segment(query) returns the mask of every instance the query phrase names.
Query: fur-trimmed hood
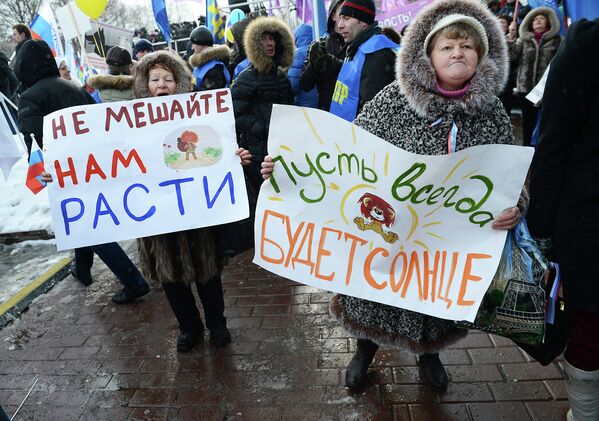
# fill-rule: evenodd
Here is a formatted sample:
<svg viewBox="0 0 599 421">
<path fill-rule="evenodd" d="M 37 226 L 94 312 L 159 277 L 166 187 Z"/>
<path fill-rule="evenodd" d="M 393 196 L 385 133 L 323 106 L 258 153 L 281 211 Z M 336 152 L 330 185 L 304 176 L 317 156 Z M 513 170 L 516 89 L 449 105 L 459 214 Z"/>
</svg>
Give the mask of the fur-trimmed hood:
<svg viewBox="0 0 599 421">
<path fill-rule="evenodd" d="M 134 79 L 132 75 L 118 75 L 98 74 L 90 76 L 87 80 L 87 85 L 94 89 L 101 89 L 99 90 L 107 89 L 124 90 L 128 90 L 132 88 Z"/>
<path fill-rule="evenodd" d="M 244 35 L 244 44 L 247 56 L 250 62 L 258 72 L 264 74 L 272 72 L 278 66 L 286 69 L 292 65 L 295 50 L 293 34 L 287 24 L 279 18 L 275 17 L 259 17 L 250 23 Z M 262 34 L 266 32 L 274 33 L 276 40 L 276 49 L 274 59 L 269 58 L 265 53 L 262 43 Z"/>
<path fill-rule="evenodd" d="M 177 86 L 175 94 L 187 93 L 193 91 L 192 76 L 188 67 L 184 61 L 176 54 L 166 51 L 158 51 L 144 55 L 140 61 L 138 61 L 134 77 L 133 90 L 136 98 L 146 98 L 152 96 L 148 88 L 149 72 L 156 64 L 164 64 L 168 67 L 174 70 L 174 75 Z"/>
<path fill-rule="evenodd" d="M 229 56 L 231 51 L 230 48 L 225 45 L 215 45 L 204 49 L 198 53 L 194 53 L 189 59 L 189 63 L 192 68 L 198 67 L 208 62 L 215 60 L 221 61 L 227 64 L 229 60 Z"/>
<path fill-rule="evenodd" d="M 534 33 L 532 29 L 532 23 L 535 17 L 542 14 L 548 17 L 550 28 L 543 36 L 543 39 L 548 39 L 558 35 L 561 27 L 560 22 L 554 10 L 548 7 L 538 7 L 531 10 L 524 18 L 519 28 L 519 36 L 524 40 L 530 40 L 534 38 Z"/>
<path fill-rule="evenodd" d="M 495 97 L 503 88 L 508 75 L 508 59 L 506 42 L 496 18 L 486 7 L 476 0 L 439 0 L 420 12 L 411 25 L 403 40 L 396 67 L 397 79 L 403 94 L 412 108 L 423 118 L 437 118 L 443 114 L 468 113 L 476 113 L 491 109 L 495 102 Z M 436 77 L 430 58 L 424 49 L 424 41 L 431 30 L 440 19 L 451 14 L 461 14 L 473 17 L 483 25 L 487 34 L 489 47 L 489 54 L 479 62 L 477 70 L 470 82 L 470 88 L 467 94 L 458 99 L 448 99 L 438 94 L 436 87 Z"/>
</svg>

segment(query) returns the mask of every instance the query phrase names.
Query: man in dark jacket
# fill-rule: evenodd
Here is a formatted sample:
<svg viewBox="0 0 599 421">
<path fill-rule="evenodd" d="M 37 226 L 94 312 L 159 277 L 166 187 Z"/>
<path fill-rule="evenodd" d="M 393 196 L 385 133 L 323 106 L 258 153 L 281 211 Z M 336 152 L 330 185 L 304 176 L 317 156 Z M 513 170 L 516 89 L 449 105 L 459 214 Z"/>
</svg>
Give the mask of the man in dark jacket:
<svg viewBox="0 0 599 421">
<path fill-rule="evenodd" d="M 540 123 L 539 143 L 531 167 L 530 202 L 527 220 L 532 235 L 536 237 L 541 248 L 550 249 L 553 241 L 552 261 L 559 262 L 566 308 L 570 312 L 572 332 L 564 355 L 565 384 L 571 409 L 567 420 L 599 420 L 599 316 L 599 281 L 594 263 L 599 253 L 599 166 L 597 160 L 599 149 L 599 128 L 596 123 L 599 116 L 599 80 L 596 75 L 599 64 L 599 19 L 591 22 L 583 18 L 571 26 L 561 46 L 551 63 L 543 98 L 543 110 Z"/>
<path fill-rule="evenodd" d="M 20 58 L 15 69 L 16 76 L 28 88 L 19 100 L 19 123 L 20 129 L 24 136 L 30 153 L 33 134 L 41 149 L 43 144 L 43 117 L 57 110 L 79 105 L 96 104 L 86 91 L 67 81 L 60 78 L 56 62 L 48 45 L 43 40 L 29 40 L 24 43 L 19 54 Z M 122 304 L 130 302 L 148 293 L 150 288 L 141 274 L 122 249 L 116 242 L 108 243 L 75 249 L 75 258 L 71 270 L 71 274 L 86 286 L 92 283 L 91 269 L 93 262 L 93 253 L 97 254 L 117 277 L 124 287 L 121 291 L 113 295 L 112 300 L 117 304 Z M 51 181 L 51 176 L 45 172 L 43 176 L 44 181 Z"/>
<path fill-rule="evenodd" d="M 190 37 L 193 53 L 188 61 L 193 70 L 193 74 L 195 81 L 195 88 L 199 91 L 224 88 L 229 86 L 231 78 L 228 68 L 228 62 L 230 53 L 230 49 L 225 45 L 214 45 L 214 39 L 212 31 L 207 26 L 199 26 L 191 32 Z"/>
<path fill-rule="evenodd" d="M 9 65 L 9 61 L 7 56 L 4 52 L 0 50 L 0 90 L 8 99 L 14 103 L 16 103 L 16 94 L 19 84 L 19 82 Z"/>
<path fill-rule="evenodd" d="M 12 37 L 13 41 L 16 43 L 15 52 L 15 59 L 18 54 L 20 50 L 24 43 L 32 38 L 31 32 L 27 25 L 21 23 L 13 25 L 12 30 L 13 30 Z"/>
<path fill-rule="evenodd" d="M 28 151 L 31 152 L 32 136 L 33 134 L 39 146 L 43 148 L 43 116 L 60 109 L 76 105 L 91 104 L 95 103 L 91 97 L 86 92 L 70 82 L 60 78 L 57 66 L 49 46 L 44 41 L 31 39 L 25 42 L 21 48 L 15 68 L 15 74 L 26 90 L 18 100 L 18 116 L 20 129 L 24 136 Z"/>
<path fill-rule="evenodd" d="M 262 183 L 261 164 L 267 152 L 267 142 L 271 113 L 273 104 L 293 104 L 294 98 L 290 83 L 285 73 L 281 68 L 287 68 L 292 64 L 294 55 L 294 42 L 292 33 L 287 24 L 278 17 L 259 17 L 252 21 L 245 32 L 244 43 L 250 66 L 240 73 L 231 86 L 231 90 L 234 108 L 238 141 L 239 146 L 248 150 L 253 157 L 250 165 L 245 167 L 246 175 L 256 192 Z"/>
<path fill-rule="evenodd" d="M 373 98 L 380 90 L 390 83 L 395 80 L 395 62 L 397 45 L 381 33 L 381 29 L 375 20 L 376 10 L 372 0 L 347 0 L 341 5 L 339 21 L 337 25 L 339 32 L 347 44 L 345 61 L 340 60 L 320 49 L 310 52 L 311 58 L 315 63 L 316 68 L 320 67 L 337 76 L 335 87 L 331 101 L 330 112 L 352 122 L 366 102 Z"/>
<path fill-rule="evenodd" d="M 316 51 L 325 51 L 338 59 L 343 60 L 345 56 L 345 41 L 338 31 L 337 26 L 339 19 L 339 14 L 343 0 L 334 0 L 330 2 L 327 25 L 327 34 L 311 45 L 305 61 L 299 84 L 300 89 L 306 92 L 311 91 L 315 86 L 318 92 L 318 108 L 327 111 L 329 110 L 332 97 L 337 77 L 337 74 L 330 72 L 326 68 L 319 66 L 318 69 L 315 65 L 315 60 L 311 60 L 310 51 L 314 57 Z"/>
</svg>

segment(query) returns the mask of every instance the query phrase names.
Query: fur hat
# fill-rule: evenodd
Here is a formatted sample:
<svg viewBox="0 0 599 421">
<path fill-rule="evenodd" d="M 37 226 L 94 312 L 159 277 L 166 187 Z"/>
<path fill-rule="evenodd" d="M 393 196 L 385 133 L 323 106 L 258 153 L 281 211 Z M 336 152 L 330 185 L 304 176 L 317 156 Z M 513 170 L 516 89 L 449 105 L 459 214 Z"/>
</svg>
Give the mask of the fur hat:
<svg viewBox="0 0 599 421">
<path fill-rule="evenodd" d="M 376 8 L 372 0 L 346 0 L 342 5 L 339 14 L 351 17 L 368 24 L 372 24 L 375 20 L 376 12 Z"/>
<path fill-rule="evenodd" d="M 410 105 L 421 117 L 436 118 L 441 114 L 454 112 L 477 113 L 491 110 L 496 104 L 496 95 L 503 89 L 508 73 L 508 55 L 506 42 L 497 19 L 486 6 L 477 0 L 437 0 L 419 12 L 402 41 L 402 45 L 396 64 L 396 75 L 402 93 Z M 487 35 L 488 45 L 488 54 L 479 60 L 476 72 L 470 81 L 468 93 L 458 100 L 449 100 L 437 94 L 435 73 L 430 58 L 425 49 L 425 40 L 443 18 L 456 14 L 473 18 L 482 25 Z"/>
<path fill-rule="evenodd" d="M 260 17 L 251 21 L 244 34 L 244 44 L 248 59 L 258 72 L 264 74 L 272 72 L 278 65 L 285 69 L 291 66 L 294 56 L 295 48 L 293 35 L 287 23 L 280 18 L 274 17 Z M 262 42 L 262 36 L 265 32 L 275 34 L 276 46 L 275 56 L 274 60 L 266 55 Z"/>
<path fill-rule="evenodd" d="M 488 45 L 488 39 L 487 34 L 482 24 L 472 17 L 461 14 L 452 14 L 446 16 L 439 20 L 425 38 L 424 45 L 424 50 L 428 52 L 429 43 L 433 38 L 436 33 L 456 23 L 461 23 L 471 26 L 477 33 L 482 43 L 482 55 L 477 59 L 482 60 L 487 55 L 489 46 Z"/>
<path fill-rule="evenodd" d="M 177 54 L 164 50 L 146 54 L 138 62 L 134 77 L 133 86 L 134 93 L 136 98 L 152 97 L 148 88 L 149 72 L 155 66 L 161 64 L 172 70 L 177 86 L 175 94 L 191 92 L 193 89 L 192 76 L 188 66 Z"/>
</svg>

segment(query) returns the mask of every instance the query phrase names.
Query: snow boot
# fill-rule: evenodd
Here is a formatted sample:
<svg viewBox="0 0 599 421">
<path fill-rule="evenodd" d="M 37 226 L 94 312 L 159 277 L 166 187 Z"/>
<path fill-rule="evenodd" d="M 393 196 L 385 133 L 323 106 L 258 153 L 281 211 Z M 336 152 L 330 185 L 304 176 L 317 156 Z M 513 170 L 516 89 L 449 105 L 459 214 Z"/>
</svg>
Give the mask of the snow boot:
<svg viewBox="0 0 599 421">
<path fill-rule="evenodd" d="M 425 353 L 419 356 L 418 363 L 422 370 L 428 382 L 436 393 L 443 393 L 447 390 L 448 384 L 448 377 L 445 369 L 440 360 L 438 353 L 432 354 Z"/>
<path fill-rule="evenodd" d="M 367 379 L 367 374 L 368 368 L 374 358 L 376 352 L 379 348 L 377 344 L 370 340 L 366 339 L 357 339 L 357 348 L 355 353 L 347 368 L 346 373 L 345 387 L 353 391 L 357 391 L 361 389 L 365 386 Z"/>
<path fill-rule="evenodd" d="M 564 360 L 564 368 L 566 389 L 570 406 L 567 416 L 567 421 L 595 421 L 599 420 L 599 370 L 591 371 L 585 371 L 577 368 L 568 363 L 568 361 Z"/>
</svg>

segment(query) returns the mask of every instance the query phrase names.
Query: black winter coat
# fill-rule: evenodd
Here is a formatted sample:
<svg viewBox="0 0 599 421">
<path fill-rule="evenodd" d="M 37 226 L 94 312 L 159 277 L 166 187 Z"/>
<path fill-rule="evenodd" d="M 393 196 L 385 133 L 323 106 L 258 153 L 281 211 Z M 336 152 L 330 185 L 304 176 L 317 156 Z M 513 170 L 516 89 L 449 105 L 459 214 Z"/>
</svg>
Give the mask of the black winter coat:
<svg viewBox="0 0 599 421">
<path fill-rule="evenodd" d="M 287 24 L 278 18 L 274 17 L 261 17 L 252 21 L 245 32 L 244 45 L 251 65 L 238 75 L 231 87 L 232 96 L 235 115 L 237 136 L 239 146 L 249 150 L 253 156 L 251 164 L 245 168 L 247 177 L 257 191 L 262 182 L 260 171 L 262 162 L 267 152 L 267 145 L 269 126 L 273 104 L 293 105 L 294 97 L 291 85 L 285 73 L 281 68 L 287 68 L 292 64 L 294 55 L 294 45 L 293 36 Z M 271 58 L 266 55 L 261 39 L 264 32 L 274 34 L 276 41 L 275 57 Z"/>
<path fill-rule="evenodd" d="M 16 93 L 19 86 L 19 82 L 14 73 L 12 69 L 9 65 L 9 61 L 7 55 L 2 51 L 0 51 L 0 91 L 10 100 L 14 103 L 16 100 Z"/>
<path fill-rule="evenodd" d="M 44 41 L 36 40 L 29 40 L 20 48 L 18 60 L 15 67 L 15 74 L 24 86 L 29 87 L 20 97 L 18 103 L 18 111 L 19 127 L 24 136 L 29 152 L 31 148 L 32 141 L 31 134 L 34 134 L 39 146 L 43 148 L 43 117 L 55 111 L 65 108 L 78 105 L 95 104 L 95 102 L 85 90 L 59 77 L 58 69 L 50 49 Z"/>
<path fill-rule="evenodd" d="M 543 98 L 543 110 L 540 129 L 540 141 L 532 164 L 530 189 L 531 201 L 527 219 L 531 233 L 536 237 L 552 239 L 556 258 L 562 270 L 565 301 L 569 307 L 583 311 L 599 313 L 599 278 L 595 264 L 599 255 L 599 132 L 599 79 L 596 72 L 599 67 L 599 20 L 592 21 L 582 20 L 577 22 L 569 29 L 565 39 L 552 62 Z"/>
</svg>

